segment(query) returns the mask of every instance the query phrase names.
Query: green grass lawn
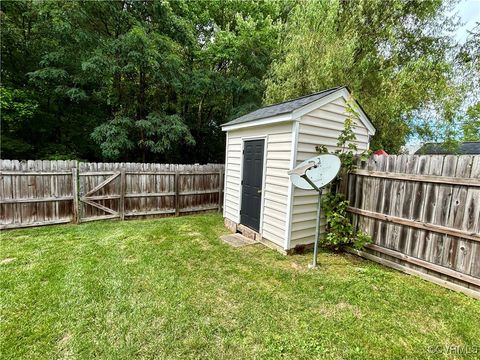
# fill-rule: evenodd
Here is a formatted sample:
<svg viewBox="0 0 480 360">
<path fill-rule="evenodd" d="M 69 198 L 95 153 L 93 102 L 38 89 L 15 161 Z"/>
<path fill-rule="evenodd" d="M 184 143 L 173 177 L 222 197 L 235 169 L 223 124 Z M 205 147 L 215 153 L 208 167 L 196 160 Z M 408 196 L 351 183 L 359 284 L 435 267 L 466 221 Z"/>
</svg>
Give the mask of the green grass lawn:
<svg viewBox="0 0 480 360">
<path fill-rule="evenodd" d="M 98 222 L 80 225 L 63 225 L 2 232 L 0 244 L 1 320 L 1 358 L 112 358 L 123 359 L 131 357 L 150 358 L 299 358 L 367 359 L 406 358 L 438 358 L 438 354 L 428 352 L 429 347 L 450 345 L 477 346 L 480 353 L 480 302 L 466 296 L 353 256 L 323 252 L 319 254 L 320 269 L 308 270 L 311 254 L 285 257 L 260 245 L 234 249 L 218 240 L 226 232 L 219 214 L 150 220 Z"/>
</svg>

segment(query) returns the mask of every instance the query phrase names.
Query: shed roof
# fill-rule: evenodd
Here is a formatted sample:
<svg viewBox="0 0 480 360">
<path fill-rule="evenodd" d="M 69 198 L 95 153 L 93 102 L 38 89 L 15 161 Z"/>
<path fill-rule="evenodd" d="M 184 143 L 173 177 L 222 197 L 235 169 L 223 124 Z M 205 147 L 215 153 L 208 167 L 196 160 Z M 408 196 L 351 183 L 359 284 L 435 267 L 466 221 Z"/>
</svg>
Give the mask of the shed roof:
<svg viewBox="0 0 480 360">
<path fill-rule="evenodd" d="M 416 155 L 431 154 L 472 154 L 470 155 L 480 154 L 480 140 L 475 142 L 466 142 L 460 143 L 456 151 L 453 151 L 448 148 L 442 143 L 426 143 L 419 149 L 415 153 Z"/>
<path fill-rule="evenodd" d="M 341 88 L 339 87 L 329 89 L 319 92 L 283 102 L 267 106 L 261 108 L 242 116 L 224 124 L 221 126 L 227 126 L 250 122 L 251 121 L 265 118 L 273 116 L 282 114 L 289 113 L 306 105 L 320 99 L 336 91 Z"/>
<path fill-rule="evenodd" d="M 233 120 L 222 125 L 222 130 L 225 131 L 258 125 L 264 125 L 284 121 L 292 121 L 297 119 L 302 115 L 334 99 L 337 95 L 342 97 L 346 100 L 351 100 L 351 95 L 349 89 L 345 86 L 327 89 L 319 92 L 294 99 L 263 107 Z M 375 135 L 375 129 L 368 116 L 358 102 L 353 99 L 358 106 L 359 119 L 366 127 L 371 135 Z"/>
</svg>

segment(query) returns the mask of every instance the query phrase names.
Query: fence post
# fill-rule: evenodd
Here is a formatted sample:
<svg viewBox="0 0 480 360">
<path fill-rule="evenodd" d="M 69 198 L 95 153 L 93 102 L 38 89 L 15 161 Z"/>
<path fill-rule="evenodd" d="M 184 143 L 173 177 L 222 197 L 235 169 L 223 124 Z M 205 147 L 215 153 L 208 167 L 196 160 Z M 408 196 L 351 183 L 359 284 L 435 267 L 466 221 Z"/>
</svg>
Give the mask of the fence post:
<svg viewBox="0 0 480 360">
<path fill-rule="evenodd" d="M 72 219 L 74 223 L 78 223 L 79 221 L 79 211 L 78 190 L 78 171 L 77 167 L 73 167 L 75 168 L 72 168 L 72 186 L 73 206 L 72 204 L 73 210 L 73 219 Z"/>
<path fill-rule="evenodd" d="M 223 171 L 222 167 L 220 167 L 219 172 L 219 180 L 218 199 L 218 212 L 221 212 L 222 208 L 222 203 L 223 203 L 222 199 L 223 185 Z"/>
<path fill-rule="evenodd" d="M 125 168 L 122 168 L 120 172 L 120 191 L 119 208 L 119 212 L 120 220 L 124 220 L 125 212 L 125 202 L 126 182 L 126 177 Z"/>
<path fill-rule="evenodd" d="M 180 194 L 179 188 L 180 182 L 179 180 L 180 174 L 177 168 L 175 171 L 175 216 L 178 216 L 179 214 L 179 202 L 180 204 L 179 197 L 179 192 Z"/>
<path fill-rule="evenodd" d="M 346 196 L 344 197 L 347 198 L 348 198 L 348 192 L 347 194 L 348 188 L 348 182 L 349 172 L 345 170 L 341 169 L 339 174 L 340 178 L 340 181 L 336 190 L 340 193 Z"/>
</svg>

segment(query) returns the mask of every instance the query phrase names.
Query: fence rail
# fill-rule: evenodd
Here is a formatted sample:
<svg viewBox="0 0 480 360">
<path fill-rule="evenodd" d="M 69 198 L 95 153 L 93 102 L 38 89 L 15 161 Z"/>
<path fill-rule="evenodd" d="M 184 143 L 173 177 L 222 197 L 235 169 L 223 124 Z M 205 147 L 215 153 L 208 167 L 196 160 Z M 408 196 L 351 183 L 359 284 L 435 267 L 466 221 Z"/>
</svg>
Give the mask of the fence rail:
<svg viewBox="0 0 480 360">
<path fill-rule="evenodd" d="M 7 229 L 73 222 L 83 222 L 106 219 L 122 219 L 143 216 L 158 216 L 175 215 L 216 209 L 220 211 L 223 201 L 223 178 L 224 166 L 216 164 L 200 165 L 147 164 L 129 163 L 85 163 L 74 161 L 28 161 L 0 160 L 0 229 Z"/>
<path fill-rule="evenodd" d="M 352 214 L 355 227 L 371 235 L 374 242 L 363 251 L 355 251 L 360 255 L 406 272 L 414 274 L 452 289 L 459 290 L 474 296 L 480 299 L 480 156 L 461 155 L 441 155 L 419 156 L 402 155 L 398 156 L 374 156 L 348 175 L 347 196 L 351 205 L 347 210 Z"/>
<path fill-rule="evenodd" d="M 350 174 L 342 186 L 351 205 L 348 209 L 352 215 L 355 227 L 371 235 L 374 241 L 363 251 L 354 251 L 359 255 L 450 288 L 480 298 L 480 156 L 452 155 L 414 156 L 403 155 L 399 156 L 374 156 Z M 170 216 L 209 210 L 222 210 L 224 165 L 179 165 L 123 163 L 80 163 L 76 161 L 22 161 L 0 160 L 0 229 L 6 229 L 64 223 L 152 216 Z"/>
</svg>

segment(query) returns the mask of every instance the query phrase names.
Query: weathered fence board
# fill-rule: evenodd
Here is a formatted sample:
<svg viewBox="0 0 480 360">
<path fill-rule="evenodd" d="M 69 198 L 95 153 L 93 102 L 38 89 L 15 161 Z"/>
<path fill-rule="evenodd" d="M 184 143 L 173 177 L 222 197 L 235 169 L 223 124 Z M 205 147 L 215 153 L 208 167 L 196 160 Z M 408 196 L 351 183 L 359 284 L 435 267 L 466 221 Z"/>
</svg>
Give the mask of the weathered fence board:
<svg viewBox="0 0 480 360">
<path fill-rule="evenodd" d="M 456 290 L 460 290 L 480 298 L 480 156 L 461 155 L 425 156 L 400 155 L 396 156 L 374 156 L 349 175 L 345 183 L 354 225 L 372 236 L 374 243 L 358 254 Z M 76 161 L 32 161 L 0 160 L 0 229 L 6 229 L 72 222 L 83 222 L 106 219 L 121 219 L 145 216 L 169 216 L 208 210 L 222 210 L 224 165 L 187 165 L 120 163 L 80 163 Z"/>
<path fill-rule="evenodd" d="M 397 156 L 374 156 L 349 175 L 348 186 L 348 197 L 354 225 L 372 236 L 373 242 L 365 251 L 357 253 L 388 265 L 394 263 L 396 268 L 407 269 L 409 273 L 425 274 L 425 278 L 437 277 L 442 285 L 450 284 L 449 288 L 463 289 L 470 294 L 474 293 L 480 297 L 480 156 L 463 155 L 459 156 L 447 155 L 422 156 L 401 155 Z"/>
<path fill-rule="evenodd" d="M 178 214 L 216 209 L 221 205 L 222 198 L 221 177 L 223 173 L 223 165 L 182 165 L 160 164 L 111 163 L 96 164 L 92 163 L 80 163 L 80 186 L 81 214 L 80 221 L 89 220 L 109 213 L 120 218 L 137 216 Z M 91 204 L 92 200 L 96 202 L 97 206 Z"/>
<path fill-rule="evenodd" d="M 77 166 L 77 161 L 34 161 L 0 160 L 0 229 L 4 229 L 28 226 L 35 226 L 70 222 L 72 218 L 74 193 L 73 195 L 73 180 L 72 169 Z"/>
<path fill-rule="evenodd" d="M 219 164 L 197 165 L 149 164 L 129 163 L 86 163 L 74 161 L 22 161 L 0 160 L 0 229 L 5 229 L 72 222 L 81 222 L 105 219 L 121 219 L 141 216 L 182 214 L 208 210 L 220 209 L 223 201 L 222 177 L 224 166 Z"/>
</svg>

